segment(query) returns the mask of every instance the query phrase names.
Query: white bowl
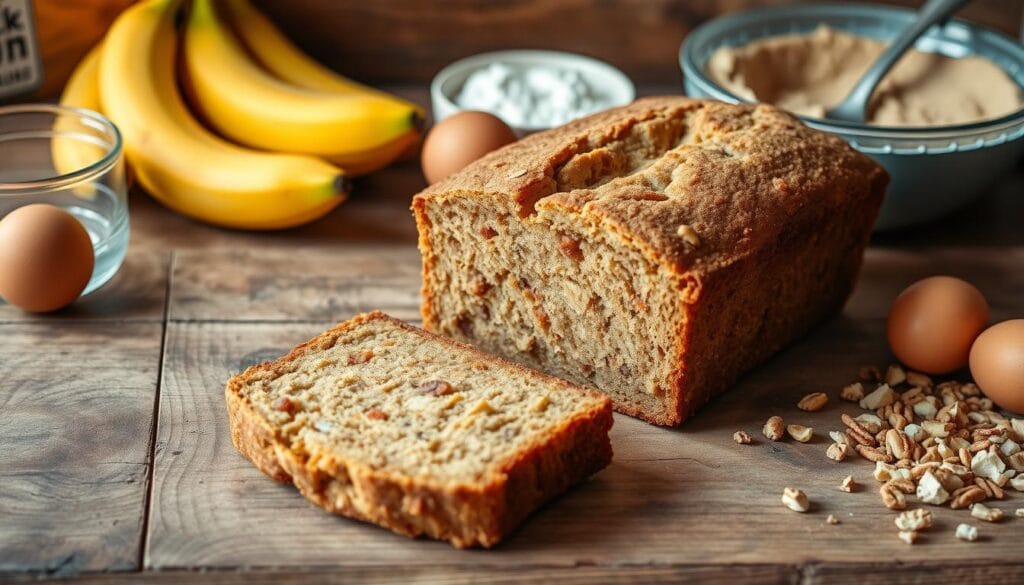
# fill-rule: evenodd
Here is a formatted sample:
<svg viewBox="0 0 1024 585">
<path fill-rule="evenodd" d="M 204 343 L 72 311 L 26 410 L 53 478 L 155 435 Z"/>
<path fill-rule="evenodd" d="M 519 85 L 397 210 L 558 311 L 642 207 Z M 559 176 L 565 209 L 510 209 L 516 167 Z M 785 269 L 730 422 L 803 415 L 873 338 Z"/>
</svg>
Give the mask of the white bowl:
<svg viewBox="0 0 1024 585">
<path fill-rule="evenodd" d="M 431 84 L 431 97 L 434 123 L 463 110 L 454 101 L 471 73 L 495 63 L 501 63 L 513 66 L 525 67 L 540 65 L 578 72 L 588 85 L 607 99 L 610 108 L 631 103 L 635 98 L 635 88 L 631 80 L 620 70 L 600 60 L 572 53 L 542 50 L 511 50 L 479 54 L 459 60 L 447 66 L 436 75 Z M 549 126 L 512 126 L 513 130 L 520 136 L 549 128 Z"/>
</svg>

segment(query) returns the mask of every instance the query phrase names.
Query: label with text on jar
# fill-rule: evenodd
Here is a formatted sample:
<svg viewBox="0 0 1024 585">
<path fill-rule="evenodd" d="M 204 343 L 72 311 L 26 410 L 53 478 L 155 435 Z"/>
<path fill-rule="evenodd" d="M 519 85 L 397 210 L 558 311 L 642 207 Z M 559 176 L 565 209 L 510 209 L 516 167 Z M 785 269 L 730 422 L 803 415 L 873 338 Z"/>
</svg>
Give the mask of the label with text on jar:
<svg viewBox="0 0 1024 585">
<path fill-rule="evenodd" d="M 32 10 L 32 0 L 0 0 L 0 99 L 33 91 L 42 83 L 42 69 Z"/>
</svg>

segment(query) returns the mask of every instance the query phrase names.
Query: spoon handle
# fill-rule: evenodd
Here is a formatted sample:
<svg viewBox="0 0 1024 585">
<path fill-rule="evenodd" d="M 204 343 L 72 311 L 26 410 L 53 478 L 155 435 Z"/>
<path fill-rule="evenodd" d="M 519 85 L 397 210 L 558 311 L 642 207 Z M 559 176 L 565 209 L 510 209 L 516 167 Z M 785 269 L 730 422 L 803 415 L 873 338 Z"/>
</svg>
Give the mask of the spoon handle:
<svg viewBox="0 0 1024 585">
<path fill-rule="evenodd" d="M 911 46 L 933 25 L 947 18 L 970 2 L 970 0 L 929 0 L 919 11 L 913 24 L 901 33 L 865 73 L 851 92 L 846 101 L 855 101 L 866 105 L 871 95 L 878 84 Z"/>
</svg>

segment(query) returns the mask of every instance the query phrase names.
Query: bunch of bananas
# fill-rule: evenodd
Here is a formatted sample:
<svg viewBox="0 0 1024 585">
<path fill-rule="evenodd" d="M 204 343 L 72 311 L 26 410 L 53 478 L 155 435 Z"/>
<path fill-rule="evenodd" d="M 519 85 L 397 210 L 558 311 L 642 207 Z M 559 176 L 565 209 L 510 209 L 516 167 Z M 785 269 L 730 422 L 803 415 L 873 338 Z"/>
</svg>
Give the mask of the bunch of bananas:
<svg viewBox="0 0 1024 585">
<path fill-rule="evenodd" d="M 213 224 L 244 229 L 278 229 L 299 225 L 321 217 L 342 202 L 350 189 L 349 177 L 374 171 L 392 162 L 418 141 L 422 116 L 419 106 L 346 79 L 307 57 L 246 0 L 193 0 L 186 19 L 179 18 L 187 7 L 182 0 L 144 0 L 125 11 L 114 23 L 103 42 L 80 62 L 61 97 L 62 104 L 102 111 L 122 132 L 127 159 L 139 182 L 159 201 L 182 214 Z M 57 165 L 74 163 L 55 153 Z"/>
</svg>

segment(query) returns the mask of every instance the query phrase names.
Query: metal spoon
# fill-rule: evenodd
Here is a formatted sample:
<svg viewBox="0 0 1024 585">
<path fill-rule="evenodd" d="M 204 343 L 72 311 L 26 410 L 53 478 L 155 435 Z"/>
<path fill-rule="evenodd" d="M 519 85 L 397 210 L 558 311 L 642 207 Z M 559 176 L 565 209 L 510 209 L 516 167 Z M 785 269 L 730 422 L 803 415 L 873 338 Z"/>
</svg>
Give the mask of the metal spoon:
<svg viewBox="0 0 1024 585">
<path fill-rule="evenodd" d="M 877 85 L 899 60 L 931 26 L 947 18 L 970 2 L 970 0 L 930 0 L 919 10 L 915 22 L 910 26 L 884 51 L 859 80 L 849 94 L 842 102 L 826 111 L 826 118 L 857 123 L 865 123 L 868 102 Z"/>
</svg>

